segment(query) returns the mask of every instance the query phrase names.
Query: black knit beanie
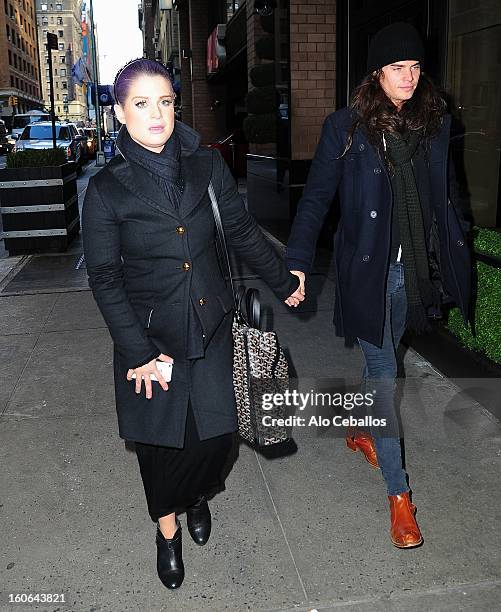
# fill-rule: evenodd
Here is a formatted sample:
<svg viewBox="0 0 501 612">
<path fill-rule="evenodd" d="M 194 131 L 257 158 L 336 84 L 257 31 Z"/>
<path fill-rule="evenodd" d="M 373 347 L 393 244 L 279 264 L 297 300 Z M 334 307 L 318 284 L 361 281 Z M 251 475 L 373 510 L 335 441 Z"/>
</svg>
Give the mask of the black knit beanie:
<svg viewBox="0 0 501 612">
<path fill-rule="evenodd" d="M 408 23 L 402 22 L 397 22 L 384 27 L 375 34 L 370 42 L 368 55 L 367 72 L 369 74 L 389 64 L 401 61 L 416 60 L 422 64 L 424 60 L 424 47 L 420 36 L 415 27 Z"/>
</svg>

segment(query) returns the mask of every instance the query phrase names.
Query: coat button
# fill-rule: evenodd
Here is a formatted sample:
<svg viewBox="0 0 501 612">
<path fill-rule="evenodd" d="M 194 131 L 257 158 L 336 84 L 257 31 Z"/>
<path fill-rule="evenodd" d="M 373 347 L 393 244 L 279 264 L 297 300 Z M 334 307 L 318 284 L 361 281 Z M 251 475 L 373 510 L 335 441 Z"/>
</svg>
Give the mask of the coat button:
<svg viewBox="0 0 501 612">
<path fill-rule="evenodd" d="M 202 306 L 206 303 L 206 299 L 203 297 L 199 299 L 199 303 L 201 307 Z"/>
<path fill-rule="evenodd" d="M 362 261 L 364 262 L 368 262 L 370 258 L 370 256 L 369 255 L 365 255 L 362 257 Z"/>
<path fill-rule="evenodd" d="M 176 228 L 176 232 L 181 235 L 185 233 L 185 228 L 183 226 L 179 226 L 177 227 Z"/>
<path fill-rule="evenodd" d="M 464 242 L 462 240 L 458 240 L 457 242 L 457 246 L 461 247 L 464 246 Z"/>
<path fill-rule="evenodd" d="M 363 151 L 365 150 L 365 146 L 363 143 L 359 145 L 359 151 Z"/>
<path fill-rule="evenodd" d="M 191 267 L 190 263 L 188 262 L 184 262 L 182 265 L 183 270 L 185 271 L 189 271 Z"/>
<path fill-rule="evenodd" d="M 381 172 L 381 168 L 377 167 L 375 168 L 374 169 L 374 174 L 380 174 Z"/>
<path fill-rule="evenodd" d="M 377 217 L 377 211 L 373 210 L 370 213 L 370 217 L 374 219 L 375 218 Z"/>
</svg>

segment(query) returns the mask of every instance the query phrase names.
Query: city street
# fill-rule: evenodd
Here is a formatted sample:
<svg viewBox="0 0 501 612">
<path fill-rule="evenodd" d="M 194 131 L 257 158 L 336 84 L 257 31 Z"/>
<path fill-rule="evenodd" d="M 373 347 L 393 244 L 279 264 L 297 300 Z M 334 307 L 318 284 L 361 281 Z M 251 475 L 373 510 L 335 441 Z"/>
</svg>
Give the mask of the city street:
<svg viewBox="0 0 501 612">
<path fill-rule="evenodd" d="M 126 611 L 133 610 L 181 612 L 346 610 L 415 611 L 498 610 L 501 599 L 499 521 L 500 421 L 411 349 L 403 352 L 405 380 L 400 413 L 404 428 L 406 462 L 425 545 L 411 550 L 397 550 L 390 543 L 388 503 L 381 474 L 346 447 L 340 427 L 296 427 L 293 434 L 300 450 L 294 455 L 269 461 L 242 444 L 224 492 L 212 500 L 213 532 L 206 547 L 196 547 L 184 528 L 185 582 L 177 592 L 166 591 L 156 576 L 155 526 L 149 519 L 134 451 L 118 437 L 113 395 L 111 339 L 87 286 L 80 236 L 66 253 L 17 258 L 0 283 L 0 463 L 0 510 L 3 539 L 0 555 L 0 610 Z M 362 365 L 361 353 L 334 336 L 332 321 L 334 281 L 328 254 L 320 251 L 314 273 L 309 277 L 307 301 L 296 310 L 287 310 L 245 266 L 239 270 L 247 285 L 260 288 L 270 322 L 289 351 L 298 389 L 351 390 L 358 382 Z M 24 593 L 52 593 L 64 596 L 64 604 L 9 604 L 9 596 Z M 89 177 L 98 170 L 91 161 L 78 181 L 80 206 Z M 10 261 L 3 252 L 0 262 Z"/>
</svg>

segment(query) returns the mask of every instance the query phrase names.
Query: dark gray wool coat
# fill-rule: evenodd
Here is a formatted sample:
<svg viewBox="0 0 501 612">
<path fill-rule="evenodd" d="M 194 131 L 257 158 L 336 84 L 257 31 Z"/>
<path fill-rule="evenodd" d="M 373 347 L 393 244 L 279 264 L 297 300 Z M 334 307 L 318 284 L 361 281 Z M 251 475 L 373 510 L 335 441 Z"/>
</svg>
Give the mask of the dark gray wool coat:
<svg viewBox="0 0 501 612">
<path fill-rule="evenodd" d="M 358 337 L 381 347 L 385 313 L 385 293 L 390 258 L 393 197 L 391 182 L 386 166 L 379 152 L 369 141 L 364 128 L 355 130 L 352 145 L 346 155 L 341 157 L 355 118 L 350 109 L 344 108 L 327 116 L 293 225 L 287 247 L 287 261 L 289 269 L 309 272 L 313 262 L 318 235 L 335 195 L 339 191 L 341 218 L 334 240 L 336 287 L 334 318 L 337 335 L 353 339 Z M 466 226 L 458 205 L 457 187 L 452 166 L 449 161 L 450 116 L 445 116 L 440 131 L 427 142 L 426 162 L 422 172 L 415 176 L 420 199 L 428 198 L 432 216 L 432 234 L 436 243 L 431 249 L 439 267 L 443 292 L 448 300 L 458 305 L 466 322 L 469 315 L 471 286 L 471 261 L 465 233 Z"/>
<path fill-rule="evenodd" d="M 90 286 L 113 339 L 115 390 L 120 436 L 131 441 L 179 448 L 183 446 L 188 401 L 191 401 L 199 435 L 205 439 L 236 431 L 237 425 L 232 378 L 232 348 L 231 325 L 233 305 L 232 295 L 223 278 L 215 244 L 215 225 L 207 189 L 210 180 L 214 185 L 229 246 L 263 278 L 281 301 L 289 297 L 298 286 L 297 278 L 288 272 L 283 262 L 265 238 L 253 217 L 246 211 L 230 171 L 218 151 L 199 147 L 200 136 L 186 125 L 176 121 L 175 129 L 181 140 L 181 170 L 185 186 L 179 210 L 165 205 L 165 195 L 144 169 L 118 156 L 89 181 L 83 209 L 83 231 L 85 256 Z M 153 396 L 151 400 L 135 393 L 134 383 L 126 380 L 127 370 L 145 364 L 161 352 L 174 358 L 172 381 L 166 393 L 153 381 Z M 204 356 L 199 359 L 187 359 L 188 340 L 191 333 L 203 333 Z M 200 325 L 189 325 L 190 301 L 195 309 Z"/>
</svg>

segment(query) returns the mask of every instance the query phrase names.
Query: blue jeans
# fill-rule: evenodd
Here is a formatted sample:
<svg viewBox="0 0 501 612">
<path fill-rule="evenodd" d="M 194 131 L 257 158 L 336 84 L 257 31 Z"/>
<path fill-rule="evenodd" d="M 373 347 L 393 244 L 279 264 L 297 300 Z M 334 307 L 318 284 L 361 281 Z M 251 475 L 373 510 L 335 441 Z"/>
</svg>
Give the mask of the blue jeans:
<svg viewBox="0 0 501 612">
<path fill-rule="evenodd" d="M 408 491 L 405 471 L 403 470 L 399 428 L 394 404 L 397 370 L 396 351 L 405 330 L 406 321 L 407 303 L 404 282 L 404 271 L 402 263 L 391 263 L 389 269 L 386 292 L 385 320 L 383 334 L 383 343 L 381 348 L 361 339 L 357 339 L 364 354 L 366 364 L 363 375 L 366 392 L 375 392 L 373 405 L 370 410 L 374 419 L 386 419 L 386 428 L 370 427 L 371 433 L 374 439 L 378 461 L 387 486 L 388 495 L 396 495 Z"/>
</svg>

